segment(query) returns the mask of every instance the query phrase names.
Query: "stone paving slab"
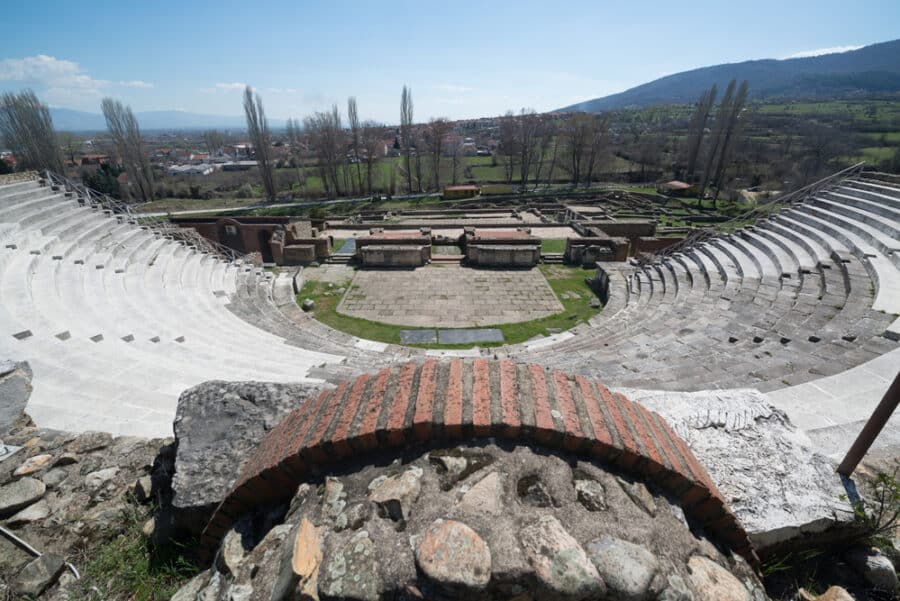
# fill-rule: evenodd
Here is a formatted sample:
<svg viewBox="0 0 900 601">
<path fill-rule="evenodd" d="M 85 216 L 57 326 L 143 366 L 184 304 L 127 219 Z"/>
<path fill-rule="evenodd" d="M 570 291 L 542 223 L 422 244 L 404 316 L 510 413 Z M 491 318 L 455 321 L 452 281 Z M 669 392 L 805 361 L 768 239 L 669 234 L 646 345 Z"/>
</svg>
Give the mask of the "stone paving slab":
<svg viewBox="0 0 900 601">
<path fill-rule="evenodd" d="M 438 330 L 438 336 L 440 344 L 466 344 L 475 343 L 504 342 L 504 337 L 502 331 L 498 329 L 461 329 L 456 330 Z"/>
<path fill-rule="evenodd" d="M 395 325 L 444 328 L 468 328 L 529 321 L 562 312 L 564 308 L 539 269 L 522 270 L 478 269 L 456 266 L 428 266 L 412 270 L 387 270 L 361 269 L 356 272 L 352 284 L 336 310 L 342 314 Z"/>
<path fill-rule="evenodd" d="M 437 342 L 437 332 L 432 329 L 421 329 L 419 330 L 401 330 L 400 334 L 401 344 L 433 344 Z"/>
</svg>

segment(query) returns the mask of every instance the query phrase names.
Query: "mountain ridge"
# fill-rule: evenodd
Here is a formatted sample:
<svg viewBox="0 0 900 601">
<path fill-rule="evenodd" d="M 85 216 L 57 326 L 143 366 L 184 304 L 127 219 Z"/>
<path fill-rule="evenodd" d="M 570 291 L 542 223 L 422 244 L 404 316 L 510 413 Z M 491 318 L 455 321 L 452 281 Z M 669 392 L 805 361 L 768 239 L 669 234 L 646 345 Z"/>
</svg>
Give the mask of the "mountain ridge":
<svg viewBox="0 0 900 601">
<path fill-rule="evenodd" d="M 809 57 L 782 59 L 760 59 L 701 67 L 665 76 L 618 93 L 577 103 L 558 109 L 561 112 L 593 112 L 635 107 L 640 108 L 656 104 L 683 104 L 695 102 L 703 90 L 716 83 L 723 90 L 730 79 L 749 80 L 750 99 L 807 99 L 841 97 L 852 95 L 900 92 L 900 39 L 873 44 L 851 51 Z"/>
<path fill-rule="evenodd" d="M 244 116 L 232 116 L 214 115 L 174 110 L 134 112 L 141 128 L 148 131 L 161 130 L 183 130 L 216 128 L 227 129 L 246 129 L 246 124 Z M 85 132 L 102 131 L 106 129 L 106 124 L 102 114 L 63 108 L 49 108 L 56 130 Z M 270 127 L 284 127 L 284 120 L 269 118 Z"/>
</svg>

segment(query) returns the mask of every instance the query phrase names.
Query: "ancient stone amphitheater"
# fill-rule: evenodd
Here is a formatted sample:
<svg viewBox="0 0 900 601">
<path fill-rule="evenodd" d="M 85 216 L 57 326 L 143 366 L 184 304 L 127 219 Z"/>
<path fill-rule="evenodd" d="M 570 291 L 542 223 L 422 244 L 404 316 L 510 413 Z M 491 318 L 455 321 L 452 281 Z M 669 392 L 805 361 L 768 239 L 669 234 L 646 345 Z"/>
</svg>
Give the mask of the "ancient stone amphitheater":
<svg viewBox="0 0 900 601">
<path fill-rule="evenodd" d="M 265 271 L 165 222 L 137 222 L 126 208 L 53 175 L 0 185 L 0 377 L 23 370 L 5 361 L 26 361 L 33 374 L 26 411 L 40 428 L 160 438 L 176 434 L 177 455 L 165 473 L 167 524 L 198 537 L 201 563 L 215 563 L 187 586 L 180 599 L 212 590 L 274 591 L 300 583 L 306 592 L 330 598 L 427 598 L 430 585 L 456 592 L 448 598 L 500 599 L 531 590 L 566 599 L 597 598 L 607 586 L 637 598 L 698 599 L 758 598 L 758 552 L 833 531 L 841 489 L 832 469 L 900 369 L 900 180 L 893 175 L 845 172 L 780 200 L 776 211 L 728 235 L 705 234 L 669 251 L 628 264 L 602 264 L 610 300 L 596 318 L 573 329 L 511 346 L 457 351 L 405 347 L 356 338 L 323 325 L 295 304 L 293 275 Z M 642 558 L 647 567 L 637 588 L 623 583 L 616 563 L 622 549 Z M 894 419 L 877 445 L 896 451 L 900 429 Z M 373 555 L 378 544 L 390 546 L 390 560 Z M 286 548 L 286 561 L 269 558 L 273 547 Z M 746 579 L 721 576 L 721 564 Z M 573 586 L 567 569 L 583 570 Z M 677 531 L 678 546 L 662 540 Z M 248 586 L 259 568 L 267 576 Z"/>
<path fill-rule="evenodd" d="M 0 292 L 1 356 L 28 361 L 34 372 L 34 390 L 27 410 L 39 424 L 69 430 L 101 429 L 119 434 L 168 435 L 178 396 L 186 388 L 209 379 L 336 382 L 411 358 L 444 353 L 361 340 L 319 324 L 295 307 L 290 281 L 177 239 L 164 227 L 145 227 L 66 187 L 33 180 L 0 186 Z M 734 233 L 712 238 L 644 265 L 611 271 L 610 302 L 592 322 L 538 341 L 481 351 L 485 354 L 601 378 L 610 386 L 679 390 L 752 387 L 765 392 L 807 430 L 839 426 L 864 419 L 900 365 L 900 253 L 900 183 L 889 176 L 867 174 L 830 180 L 771 217 Z"/>
</svg>

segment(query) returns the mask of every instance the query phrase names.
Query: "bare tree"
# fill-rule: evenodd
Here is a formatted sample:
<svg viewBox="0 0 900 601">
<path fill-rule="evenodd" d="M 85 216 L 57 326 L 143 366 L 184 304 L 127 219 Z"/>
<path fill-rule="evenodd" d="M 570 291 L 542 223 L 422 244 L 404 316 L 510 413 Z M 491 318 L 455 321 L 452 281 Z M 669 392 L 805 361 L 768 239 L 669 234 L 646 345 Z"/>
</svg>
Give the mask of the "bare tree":
<svg viewBox="0 0 900 601">
<path fill-rule="evenodd" d="M 550 161 L 547 174 L 547 184 L 552 185 L 558 158 L 561 138 L 562 138 L 562 129 L 555 123 L 548 125 L 545 131 L 545 147 L 549 149 Z"/>
<path fill-rule="evenodd" d="M 32 90 L 25 90 L 18 93 L 4 93 L 0 99 L 0 135 L 14 155 L 20 169 L 52 170 L 59 173 L 63 171 L 61 158 L 57 142 L 57 138 L 48 107 L 40 102 Z"/>
<path fill-rule="evenodd" d="M 361 131 L 356 98 L 352 96 L 348 98 L 348 119 L 351 136 L 351 145 L 357 169 L 357 175 L 356 184 L 357 188 L 361 193 L 362 187 L 362 181 L 360 151 L 360 139 Z"/>
<path fill-rule="evenodd" d="M 370 196 L 373 192 L 373 172 L 379 158 L 381 141 L 380 134 L 384 130 L 383 126 L 372 121 L 367 121 L 363 123 L 361 131 L 361 142 L 364 153 L 366 165 L 366 176 L 367 192 Z"/>
<path fill-rule="evenodd" d="M 108 129 L 120 161 L 128 175 L 132 190 L 136 191 L 139 200 L 146 202 L 153 200 L 153 175 L 149 160 L 143 145 L 143 141 L 138 123 L 130 107 L 124 105 L 119 101 L 107 97 L 102 100 L 101 106 L 107 125 Z"/>
<path fill-rule="evenodd" d="M 401 109 L 400 132 L 401 142 L 406 158 L 406 168 L 407 188 L 409 193 L 413 192 L 412 185 L 411 152 L 413 144 L 412 137 L 413 109 L 413 105 L 411 89 L 404 85 L 402 89 L 401 98 Z"/>
<path fill-rule="evenodd" d="M 415 180 L 417 192 L 423 192 L 423 181 L 424 181 L 422 164 L 423 146 L 421 136 L 421 132 L 413 127 L 413 148 L 415 152 L 414 157 Z"/>
<path fill-rule="evenodd" d="M 745 79 L 739 87 L 729 113 L 726 117 L 727 121 L 719 154 L 718 161 L 714 173 L 712 183 L 716 190 L 714 194 L 714 203 L 718 199 L 725 169 L 730 158 L 730 152 L 736 138 L 739 134 L 742 123 L 740 117 L 747 99 L 748 87 L 748 83 Z"/>
<path fill-rule="evenodd" d="M 536 153 L 534 159 L 534 167 L 532 173 L 532 181 L 535 187 L 539 185 L 550 146 L 552 141 L 548 134 L 552 127 L 552 122 L 546 119 L 541 119 L 537 130 Z"/>
<path fill-rule="evenodd" d="M 592 121 L 592 125 L 589 138 L 589 145 L 587 157 L 585 186 L 589 187 L 592 183 L 595 170 L 602 164 L 607 145 L 608 122 L 608 118 L 603 118 L 595 117 Z"/>
<path fill-rule="evenodd" d="M 504 177 L 506 183 L 511 185 L 514 175 L 515 161 L 519 154 L 519 133 L 516 121 L 516 117 L 512 111 L 508 111 L 500 120 L 499 135 L 499 142 L 498 151 L 503 159 Z"/>
<path fill-rule="evenodd" d="M 582 182 L 586 186 L 590 185 L 595 168 L 600 164 L 605 147 L 606 135 L 608 127 L 608 119 L 582 113 L 577 113 L 568 120 L 564 128 L 566 161 L 574 186 Z"/>
<path fill-rule="evenodd" d="M 440 170 L 445 138 L 452 128 L 451 123 L 445 118 L 433 118 L 430 121 L 425 133 L 425 142 L 431 156 L 433 180 L 435 190 L 440 191 L 441 187 L 440 180 Z"/>
<path fill-rule="evenodd" d="M 210 159 L 220 150 L 224 142 L 224 137 L 221 132 L 215 129 L 210 129 L 203 132 L 203 142 Z"/>
<path fill-rule="evenodd" d="M 693 179 L 709 116 L 715 101 L 717 93 L 717 87 L 714 83 L 710 88 L 704 91 L 699 99 L 698 104 L 692 116 L 688 131 L 686 151 L 687 155 L 687 163 L 685 179 L 689 182 Z"/>
<path fill-rule="evenodd" d="M 336 105 L 333 105 L 331 111 L 325 112 L 318 112 L 304 120 L 305 127 L 310 137 L 310 142 L 317 156 L 319 168 L 326 194 L 342 195 L 341 178 L 338 170 L 344 156 L 344 138 L 341 123 L 341 117 Z"/>
<path fill-rule="evenodd" d="M 64 152 L 64 156 L 73 166 L 75 163 L 75 153 L 79 146 L 79 143 L 74 134 L 68 131 L 63 131 L 58 133 L 58 145 Z"/>
<path fill-rule="evenodd" d="M 451 181 L 452 185 L 457 185 L 458 183 L 459 174 L 462 160 L 461 147 L 457 140 L 449 146 L 449 151 L 451 163 Z"/>
<path fill-rule="evenodd" d="M 727 86 L 725 94 L 716 112 L 714 126 L 703 172 L 702 181 L 699 191 L 698 200 L 698 208 L 702 206 L 703 200 L 707 187 L 712 180 L 712 174 L 713 165 L 725 140 L 728 127 L 728 119 L 732 109 L 736 80 L 732 79 Z"/>
<path fill-rule="evenodd" d="M 249 138 L 254 147 L 257 162 L 263 186 L 267 199 L 274 200 L 276 196 L 276 188 L 274 176 L 274 163 L 271 156 L 272 143 L 270 130 L 259 93 L 254 96 L 252 88 L 248 85 L 245 89 L 244 98 L 244 108 Z"/>
<path fill-rule="evenodd" d="M 540 132 L 541 120 L 534 110 L 523 108 L 518 119 L 518 141 L 520 176 L 520 191 L 526 191 L 529 177 L 535 167 L 540 149 Z"/>
</svg>

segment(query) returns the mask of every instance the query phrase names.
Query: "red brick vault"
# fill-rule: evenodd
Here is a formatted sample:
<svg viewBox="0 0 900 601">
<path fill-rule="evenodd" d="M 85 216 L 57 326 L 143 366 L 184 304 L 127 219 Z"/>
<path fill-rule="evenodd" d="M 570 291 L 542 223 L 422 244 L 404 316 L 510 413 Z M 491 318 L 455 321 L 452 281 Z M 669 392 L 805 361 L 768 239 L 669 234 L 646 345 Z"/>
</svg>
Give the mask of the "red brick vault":
<svg viewBox="0 0 900 601">
<path fill-rule="evenodd" d="M 744 530 L 693 453 L 660 415 L 607 389 L 602 383 L 536 366 L 480 359 L 440 361 L 431 358 L 423 363 L 409 363 L 347 381 L 302 403 L 266 435 L 253 454 L 248 458 L 235 485 L 208 523 L 201 539 L 201 554 L 209 562 L 224 534 L 242 514 L 259 505 L 290 498 L 299 483 L 328 464 L 376 450 L 397 449 L 416 443 L 432 444 L 492 437 L 499 439 L 575 453 L 608 464 L 652 484 L 675 497 L 692 521 L 755 565 L 758 561 Z"/>
</svg>

